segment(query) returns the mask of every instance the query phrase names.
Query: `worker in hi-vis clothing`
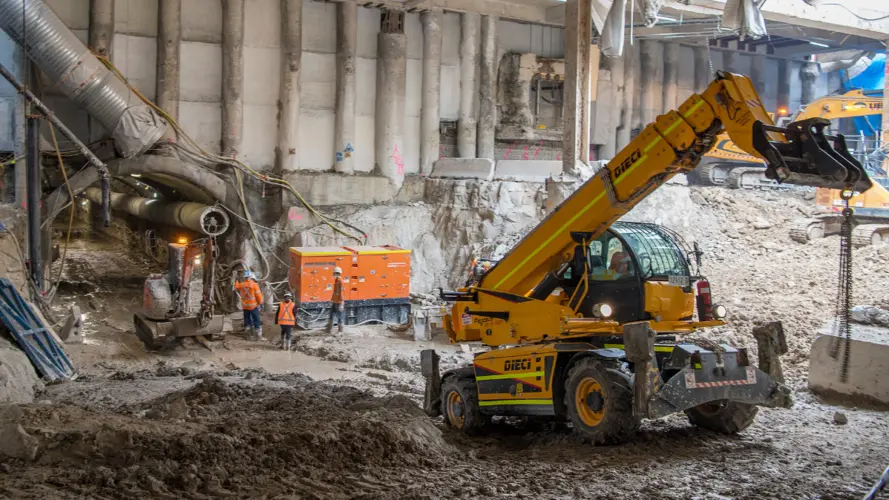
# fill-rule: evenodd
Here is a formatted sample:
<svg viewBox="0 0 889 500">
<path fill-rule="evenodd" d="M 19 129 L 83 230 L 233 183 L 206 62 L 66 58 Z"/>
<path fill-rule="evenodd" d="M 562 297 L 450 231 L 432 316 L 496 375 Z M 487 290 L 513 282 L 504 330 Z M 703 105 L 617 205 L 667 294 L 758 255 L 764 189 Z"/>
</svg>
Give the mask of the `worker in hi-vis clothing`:
<svg viewBox="0 0 889 500">
<path fill-rule="evenodd" d="M 239 296 L 241 301 L 244 319 L 244 323 L 245 331 L 248 337 L 255 335 L 258 340 L 262 340 L 262 330 L 260 314 L 263 302 L 263 297 L 259 285 L 255 280 L 252 272 L 248 270 L 243 270 L 243 281 L 236 281 L 235 285 L 235 289 Z"/>
<path fill-rule="evenodd" d="M 343 286 L 342 271 L 341 267 L 335 267 L 333 273 L 334 277 L 333 292 L 331 300 L 332 305 L 327 328 L 327 333 L 332 333 L 335 316 L 338 320 L 338 329 L 339 333 L 343 332 L 345 319 Z"/>
<path fill-rule="evenodd" d="M 293 294 L 289 291 L 284 294 L 284 300 L 278 306 L 275 316 L 275 323 L 280 326 L 281 330 L 282 349 L 290 352 L 293 328 L 296 324 L 295 313 L 295 304 L 293 301 Z"/>
</svg>

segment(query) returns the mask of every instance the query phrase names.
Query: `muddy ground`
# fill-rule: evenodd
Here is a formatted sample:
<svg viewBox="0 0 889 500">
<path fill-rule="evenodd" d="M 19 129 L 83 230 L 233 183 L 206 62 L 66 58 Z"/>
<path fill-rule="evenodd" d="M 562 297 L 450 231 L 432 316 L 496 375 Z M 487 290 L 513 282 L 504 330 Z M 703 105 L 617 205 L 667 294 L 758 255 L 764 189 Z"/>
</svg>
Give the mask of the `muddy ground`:
<svg viewBox="0 0 889 500">
<path fill-rule="evenodd" d="M 835 238 L 807 245 L 781 244 L 792 217 L 777 215 L 800 201 L 795 195 L 759 202 L 745 195 L 730 203 L 705 190 L 695 204 L 705 210 L 710 260 L 707 265 L 716 290 L 738 315 L 735 327 L 717 333 L 739 343 L 750 343 L 749 327 L 779 314 L 793 321 L 787 370 L 797 403 L 793 410 L 761 410 L 754 425 L 738 436 L 724 436 L 691 427 L 681 415 L 646 423 L 635 440 L 622 446 L 591 446 L 564 429 L 521 429 L 501 424 L 490 436 L 468 439 L 423 414 L 419 407 L 422 393 L 418 351 L 429 346 L 442 352 L 445 366 L 464 364 L 479 347 L 451 346 L 440 336 L 423 343 L 384 327 L 364 326 L 331 336 L 319 331 L 299 333 L 292 353 L 277 349 L 274 326 L 266 329 L 267 341 L 255 342 L 233 334 L 210 350 L 192 344 L 163 353 L 147 353 L 132 332 L 132 312 L 140 304 L 144 275 L 162 267 L 95 235 L 75 241 L 55 307 L 61 312 L 75 302 L 86 312 L 85 344 L 66 346 L 81 376 L 73 382 L 49 386 L 15 419 L 38 442 L 35 462 L 0 457 L 0 498 L 407 498 L 846 499 L 861 498 L 889 462 L 889 418 L 882 412 L 826 405 L 806 391 L 807 348 L 818 326 L 830 315 Z M 861 252 L 856 291 L 866 298 L 885 299 L 887 251 L 871 249 Z M 759 230 L 751 227 L 758 216 L 769 219 L 771 227 Z M 789 282 L 806 285 L 806 293 L 788 294 Z M 741 226 L 728 224 L 739 213 L 749 214 Z M 838 410 L 849 422 L 835 423 Z"/>
</svg>

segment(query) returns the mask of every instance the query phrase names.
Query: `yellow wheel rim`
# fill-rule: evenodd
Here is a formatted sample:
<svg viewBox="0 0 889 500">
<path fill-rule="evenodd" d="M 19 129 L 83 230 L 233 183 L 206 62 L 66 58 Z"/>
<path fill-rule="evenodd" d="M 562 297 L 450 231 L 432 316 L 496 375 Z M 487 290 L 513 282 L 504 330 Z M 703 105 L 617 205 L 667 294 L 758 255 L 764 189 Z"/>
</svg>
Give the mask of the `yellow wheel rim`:
<svg viewBox="0 0 889 500">
<path fill-rule="evenodd" d="M 465 419 L 465 409 L 463 401 L 459 393 L 455 391 L 448 392 L 447 401 L 447 411 L 449 422 L 454 426 L 462 429 Z"/>
<path fill-rule="evenodd" d="M 601 386 L 597 380 L 593 378 L 584 378 L 577 386 L 575 397 L 575 402 L 577 413 L 583 423 L 588 426 L 594 427 L 600 424 L 604 418 L 605 414 L 605 399 Z"/>
</svg>

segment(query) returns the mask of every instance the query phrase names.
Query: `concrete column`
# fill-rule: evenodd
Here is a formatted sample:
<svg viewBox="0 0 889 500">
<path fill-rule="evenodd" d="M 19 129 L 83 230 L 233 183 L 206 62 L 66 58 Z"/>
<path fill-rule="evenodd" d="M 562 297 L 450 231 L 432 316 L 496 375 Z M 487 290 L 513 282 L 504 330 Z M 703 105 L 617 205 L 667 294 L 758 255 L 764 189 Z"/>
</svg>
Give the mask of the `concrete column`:
<svg viewBox="0 0 889 500">
<path fill-rule="evenodd" d="M 458 153 L 460 157 L 469 158 L 475 158 L 477 151 L 477 130 L 476 97 L 477 93 L 476 74 L 479 64 L 479 47 L 480 15 L 473 13 L 462 13 L 461 20 L 460 64 L 461 81 L 458 129 Z"/>
<path fill-rule="evenodd" d="M 793 65 L 792 61 L 785 59 L 779 60 L 777 99 L 778 110 L 782 109 L 789 115 L 793 114 L 790 108 L 791 99 L 790 98 L 791 85 L 793 70 L 792 72 Z"/>
<path fill-rule="evenodd" d="M 299 135 L 300 100 L 301 32 L 301 20 L 302 0 L 281 0 L 282 33 L 281 38 L 281 78 L 279 94 L 279 109 L 276 150 L 276 169 L 277 173 L 291 172 L 299 169 L 298 141 Z"/>
<path fill-rule="evenodd" d="M 645 78 L 642 72 L 641 42 L 637 40 L 633 47 L 635 52 L 633 70 L 635 77 L 635 83 L 633 87 L 633 112 L 631 118 L 631 138 L 633 130 L 640 130 L 643 124 L 642 99 L 642 93 Z"/>
<path fill-rule="evenodd" d="M 612 101 L 613 101 L 609 128 L 608 132 L 609 136 L 607 140 L 604 144 L 610 148 L 610 152 L 609 156 L 603 156 L 606 151 L 604 145 L 602 149 L 602 159 L 613 157 L 619 149 L 618 132 L 623 114 L 625 86 L 625 65 L 627 58 L 627 46 L 625 45 L 622 56 L 611 60 Z"/>
<path fill-rule="evenodd" d="M 638 70 L 637 66 L 638 58 L 638 43 L 632 46 L 626 44 L 623 59 L 623 88 L 620 94 L 621 98 L 621 102 L 619 116 L 616 129 L 616 150 L 620 150 L 630 142 L 635 104 L 634 100 L 638 83 Z M 612 76 L 614 80 L 616 75 L 613 71 Z"/>
<path fill-rule="evenodd" d="M 757 92 L 764 97 L 766 88 L 765 65 L 765 56 L 756 54 L 751 56 L 751 65 L 750 78 Z"/>
<path fill-rule="evenodd" d="M 477 157 L 494 160 L 495 142 L 496 112 L 494 101 L 494 90 L 496 82 L 496 56 L 497 48 L 496 37 L 497 17 L 489 16 L 483 16 L 481 30 L 481 58 L 479 92 L 479 107 Z"/>
<path fill-rule="evenodd" d="M 707 87 L 714 76 L 710 61 L 711 54 L 709 46 L 694 46 L 694 78 L 695 92 L 703 92 Z"/>
<path fill-rule="evenodd" d="M 99 55 L 109 58 L 111 57 L 112 45 L 114 30 L 115 13 L 114 9 L 115 5 L 115 0 L 90 0 L 89 25 L 89 46 Z"/>
<path fill-rule="evenodd" d="M 440 89 L 442 45 L 442 34 L 441 27 L 442 13 L 438 11 L 424 11 L 420 17 L 424 33 L 423 60 L 423 67 L 421 127 L 420 162 L 421 173 L 428 175 L 432 172 L 433 164 L 439 158 L 440 140 Z"/>
<path fill-rule="evenodd" d="M 357 47 L 357 4 L 352 2 L 341 2 L 336 4 L 337 69 L 336 88 L 335 150 L 335 171 L 342 173 L 350 174 L 354 172 L 354 163 L 352 155 L 355 142 L 355 115 L 356 83 L 355 62 Z"/>
<path fill-rule="evenodd" d="M 882 139 L 883 143 L 889 142 L 889 64 L 886 64 L 885 72 L 883 100 L 882 117 Z M 889 163 L 884 160 L 883 168 L 889 167 Z M 886 46 L 889 47 L 889 40 L 886 41 Z"/>
<path fill-rule="evenodd" d="M 599 62 L 597 74 L 595 99 L 591 103 L 591 121 L 590 125 L 591 135 L 591 143 L 599 146 L 598 159 L 609 159 L 613 157 L 615 152 L 614 148 L 616 123 L 613 118 L 620 101 L 615 100 L 613 83 L 612 78 L 614 59 L 602 57 Z"/>
<path fill-rule="evenodd" d="M 813 62 L 805 62 L 800 69 L 801 91 L 801 105 L 808 104 L 816 98 L 815 93 L 815 84 L 820 71 L 820 70 L 817 64 Z"/>
<path fill-rule="evenodd" d="M 679 91 L 678 85 L 679 81 L 679 65 L 680 47 L 678 43 L 666 43 L 664 46 L 664 81 L 662 110 L 663 114 L 678 107 Z"/>
<path fill-rule="evenodd" d="M 592 0 L 567 0 L 566 6 L 565 47 L 566 73 L 563 104 L 563 174 L 574 175 L 577 170 L 577 163 L 589 164 L 590 103 L 592 36 L 591 22 L 592 18 Z"/>
<path fill-rule="evenodd" d="M 180 96 L 180 53 L 181 31 L 181 0 L 159 0 L 158 5 L 157 67 L 156 74 L 156 99 L 157 105 L 178 121 L 178 116 Z M 172 127 L 168 127 L 164 138 L 169 139 L 175 135 Z"/>
<path fill-rule="evenodd" d="M 222 54 L 223 58 L 222 71 L 222 154 L 235 157 L 240 151 L 241 147 L 243 123 L 243 56 L 244 34 L 244 0 L 222 0 L 223 12 Z"/>
<path fill-rule="evenodd" d="M 18 94 L 15 99 L 13 122 L 14 130 L 14 150 L 15 158 L 22 158 L 26 155 L 27 143 L 27 134 L 26 119 L 27 109 L 26 100 L 22 94 Z M 27 169 L 25 160 L 18 160 L 14 167 L 14 193 L 16 206 L 26 209 L 27 201 Z M 21 81 L 26 81 L 24 68 L 31 62 L 25 59 L 24 52 L 21 46 L 13 43 L 13 58 L 14 66 L 11 70 L 15 76 L 19 77 Z"/>
<path fill-rule="evenodd" d="M 641 40 L 641 72 L 642 88 L 641 103 L 642 123 L 643 127 L 652 122 L 661 110 L 660 102 L 662 98 L 658 83 L 663 81 L 663 71 L 662 50 L 659 42 L 651 40 Z"/>
<path fill-rule="evenodd" d="M 382 175 L 388 178 L 395 189 L 400 189 L 404 178 L 404 154 L 403 134 L 406 87 L 406 36 L 403 32 L 399 33 L 381 32 L 378 37 L 377 79 L 375 121 L 375 154 L 377 167 Z"/>
<path fill-rule="evenodd" d="M 731 50 L 727 50 L 722 52 L 723 60 L 723 70 L 729 72 L 736 73 L 738 72 L 737 67 L 738 67 L 737 62 L 738 55 L 737 52 Z"/>
</svg>

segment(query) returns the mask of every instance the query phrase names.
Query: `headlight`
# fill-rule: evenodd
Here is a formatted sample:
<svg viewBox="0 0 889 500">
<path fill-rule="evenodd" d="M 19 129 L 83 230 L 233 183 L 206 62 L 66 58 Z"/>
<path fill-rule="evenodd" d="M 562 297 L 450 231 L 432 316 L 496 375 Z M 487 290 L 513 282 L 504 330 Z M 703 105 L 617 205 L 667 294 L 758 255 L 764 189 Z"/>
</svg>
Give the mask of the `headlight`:
<svg viewBox="0 0 889 500">
<path fill-rule="evenodd" d="M 714 318 L 720 320 L 725 318 L 727 313 L 725 306 L 721 305 L 716 305 L 712 307 L 712 313 Z"/>
<path fill-rule="evenodd" d="M 612 307 L 609 304 L 601 303 L 594 306 L 593 312 L 596 317 L 602 318 L 606 318 L 610 317 L 613 313 Z"/>
</svg>

